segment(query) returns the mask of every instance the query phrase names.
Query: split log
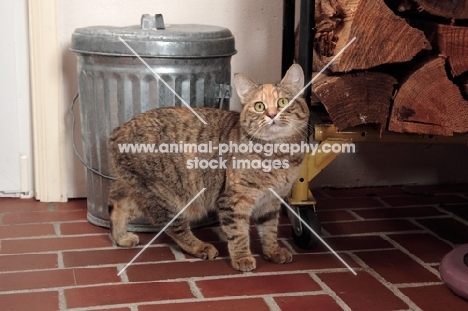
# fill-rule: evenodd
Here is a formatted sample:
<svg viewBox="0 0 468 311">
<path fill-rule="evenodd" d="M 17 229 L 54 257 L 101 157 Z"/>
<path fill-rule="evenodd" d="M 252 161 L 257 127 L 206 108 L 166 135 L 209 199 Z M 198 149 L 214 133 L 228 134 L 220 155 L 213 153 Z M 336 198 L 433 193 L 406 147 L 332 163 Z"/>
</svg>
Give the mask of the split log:
<svg viewBox="0 0 468 311">
<path fill-rule="evenodd" d="M 313 92 L 324 105 L 334 125 L 340 130 L 363 124 L 376 124 L 380 125 L 381 132 L 386 126 L 393 94 L 394 86 L 398 82 L 392 76 L 384 73 L 376 72 L 358 72 L 360 73 L 347 74 L 332 76 L 324 76 L 317 79 L 312 88 Z"/>
<path fill-rule="evenodd" d="M 430 50 L 431 46 L 425 37 L 423 32 L 408 25 L 404 19 L 396 16 L 382 0 L 316 0 L 316 32 L 314 49 L 318 57 L 314 57 L 314 70 L 321 70 L 352 38 L 356 37 L 354 43 L 329 67 L 332 72 L 348 72 L 352 70 L 371 68 L 383 64 L 406 62 L 410 60 L 419 52 L 424 49 Z"/>
<path fill-rule="evenodd" d="M 440 52 L 444 55 L 448 57 L 448 61 L 450 65 L 451 71 L 453 76 L 456 77 L 468 71 L 468 27 L 463 27 L 437 24 L 437 30 L 438 38 L 437 42 Z"/>
<path fill-rule="evenodd" d="M 417 4 L 419 11 L 424 11 L 436 16 L 442 17 L 450 19 L 468 19 L 468 1 L 466 0 L 414 0 Z"/>
<path fill-rule="evenodd" d="M 404 133 L 430 134 L 447 136 L 451 136 L 455 133 L 463 133 L 468 132 L 468 103 L 461 94 L 460 90 L 448 77 L 445 69 L 446 61 L 445 57 L 440 56 L 426 63 L 411 74 L 408 78 L 403 81 L 400 88 L 396 94 L 389 122 L 389 130 Z"/>
</svg>

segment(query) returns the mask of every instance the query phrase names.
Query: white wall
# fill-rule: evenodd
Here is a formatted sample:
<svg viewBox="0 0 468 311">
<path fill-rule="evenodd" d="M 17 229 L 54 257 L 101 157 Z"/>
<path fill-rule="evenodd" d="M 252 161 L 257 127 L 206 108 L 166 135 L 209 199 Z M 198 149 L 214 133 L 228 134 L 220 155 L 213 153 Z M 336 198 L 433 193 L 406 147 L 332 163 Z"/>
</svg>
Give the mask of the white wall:
<svg viewBox="0 0 468 311">
<path fill-rule="evenodd" d="M 76 68 L 76 61 L 74 53 L 69 51 L 72 33 L 76 28 L 97 25 L 124 26 L 139 24 L 142 14 L 163 14 L 165 22 L 169 24 L 186 24 L 190 23 L 216 25 L 229 28 L 235 37 L 238 53 L 232 57 L 232 72 L 243 72 L 248 74 L 259 82 L 275 82 L 280 80 L 281 64 L 282 0 L 199 0 L 195 1 L 181 0 L 95 0 L 91 1 L 73 0 L 59 0 L 59 35 L 63 58 L 64 83 L 62 96 L 64 104 L 67 108 L 77 91 Z M 82 166 L 76 159 L 72 151 L 70 140 L 67 147 L 68 197 L 76 197 L 85 196 L 85 179 Z M 67 140 L 70 136 L 70 118 L 67 113 L 64 117 L 67 127 Z M 239 109 L 239 102 L 237 96 L 231 101 L 233 109 Z M 77 135 L 77 144 L 81 151 L 81 141 Z"/>
</svg>

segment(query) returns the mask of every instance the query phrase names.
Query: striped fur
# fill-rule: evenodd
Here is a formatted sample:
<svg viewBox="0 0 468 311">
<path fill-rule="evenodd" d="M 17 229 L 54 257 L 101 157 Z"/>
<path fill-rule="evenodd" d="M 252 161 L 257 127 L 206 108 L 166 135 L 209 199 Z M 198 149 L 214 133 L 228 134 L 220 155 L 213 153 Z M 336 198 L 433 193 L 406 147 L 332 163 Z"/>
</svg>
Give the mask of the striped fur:
<svg viewBox="0 0 468 311">
<path fill-rule="evenodd" d="M 267 124 L 282 108 L 278 107 L 278 98 L 293 98 L 303 86 L 303 73 L 299 65 L 293 65 L 279 84 L 258 85 L 243 74 L 236 75 L 234 82 L 244 108 L 241 113 L 199 107 L 196 111 L 209 125 L 204 125 L 188 109 L 177 107 L 155 109 L 140 115 L 114 130 L 110 138 L 110 150 L 113 168 L 117 179 L 111 187 L 110 202 L 111 236 L 118 246 L 131 247 L 139 243 L 138 236 L 126 230 L 128 222 L 143 215 L 151 220 L 155 226 L 164 226 L 203 188 L 207 189 L 166 231 L 183 250 L 199 258 L 212 259 L 219 253 L 212 245 L 198 240 L 190 230 L 190 223 L 202 219 L 209 211 L 216 210 L 219 216 L 221 227 L 226 236 L 232 265 L 236 270 L 247 271 L 255 269 L 256 264 L 249 247 L 249 223 L 252 218 L 258 226 L 262 238 L 264 258 L 277 263 L 286 263 L 292 261 L 292 254 L 277 245 L 277 230 L 280 202 L 267 188 L 273 188 L 279 195 L 286 197 L 296 177 L 304 155 L 296 154 L 292 156 L 278 152 L 269 157 L 258 153 L 229 153 L 222 156 L 227 162 L 227 169 L 189 169 L 186 162 L 195 158 L 210 160 L 220 158 L 216 150 L 212 153 L 120 153 L 118 145 L 123 143 L 146 144 L 179 143 L 179 142 L 200 144 L 212 141 L 214 145 L 231 142 L 236 144 L 261 143 L 299 143 L 306 140 L 309 111 L 303 99 L 299 98 L 280 114 L 272 125 Z M 266 160 L 265 159 L 287 161 L 290 166 L 266 172 L 260 169 L 235 169 L 232 164 L 237 160 Z M 264 103 L 265 110 L 261 112 L 255 111 L 255 104 Z"/>
</svg>

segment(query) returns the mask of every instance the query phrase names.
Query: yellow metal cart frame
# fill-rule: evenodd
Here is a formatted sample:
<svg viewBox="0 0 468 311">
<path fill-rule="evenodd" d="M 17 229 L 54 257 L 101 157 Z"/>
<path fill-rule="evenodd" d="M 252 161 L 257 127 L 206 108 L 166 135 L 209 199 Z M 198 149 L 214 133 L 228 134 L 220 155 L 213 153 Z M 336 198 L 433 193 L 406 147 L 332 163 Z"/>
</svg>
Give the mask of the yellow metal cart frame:
<svg viewBox="0 0 468 311">
<path fill-rule="evenodd" d="M 292 188 L 288 203 L 318 234 L 320 230 L 320 224 L 315 211 L 316 200 L 309 188 L 309 182 L 315 177 L 335 159 L 340 153 L 332 152 L 326 153 L 321 151 L 324 144 L 346 144 L 358 142 L 365 142 L 427 144 L 463 144 L 468 146 L 468 134 L 456 134 L 450 137 L 433 135 L 403 134 L 385 131 L 381 133 L 369 126 L 362 126 L 353 128 L 349 130 L 339 131 L 331 124 L 320 125 L 315 125 L 314 140 L 321 143 L 318 148 L 318 152 L 313 155 L 311 153 L 307 154 L 301 167 L 300 173 Z M 294 215 L 288 214 L 293 227 L 293 237 L 297 245 L 303 248 L 313 248 L 317 242 L 316 237 L 306 230 L 302 230 L 302 224 Z"/>
</svg>

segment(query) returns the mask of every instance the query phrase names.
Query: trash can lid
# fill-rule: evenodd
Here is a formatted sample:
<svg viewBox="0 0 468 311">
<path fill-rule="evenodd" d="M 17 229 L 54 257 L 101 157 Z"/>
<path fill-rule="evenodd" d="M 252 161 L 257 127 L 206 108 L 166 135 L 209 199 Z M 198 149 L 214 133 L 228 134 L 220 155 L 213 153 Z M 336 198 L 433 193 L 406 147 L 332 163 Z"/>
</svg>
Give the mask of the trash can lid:
<svg viewBox="0 0 468 311">
<path fill-rule="evenodd" d="M 234 38 L 229 29 L 217 26 L 192 24 L 184 24 L 164 25 L 161 15 L 151 16 L 143 14 L 140 26 L 117 27 L 105 26 L 96 26 L 76 29 L 72 36 L 72 45 L 71 50 L 80 54 L 93 54 L 115 56 L 134 56 L 133 52 L 122 41 L 123 39 L 140 57 L 180 58 L 205 58 L 230 56 L 236 54 Z"/>
</svg>

